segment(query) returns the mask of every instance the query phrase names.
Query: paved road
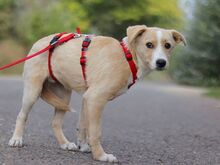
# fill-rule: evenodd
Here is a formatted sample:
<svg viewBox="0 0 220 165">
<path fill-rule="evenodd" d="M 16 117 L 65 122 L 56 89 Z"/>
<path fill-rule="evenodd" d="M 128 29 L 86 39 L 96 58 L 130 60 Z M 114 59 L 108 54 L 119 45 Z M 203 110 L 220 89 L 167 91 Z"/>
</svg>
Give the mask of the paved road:
<svg viewBox="0 0 220 165">
<path fill-rule="evenodd" d="M 199 89 L 181 87 L 170 84 L 139 83 L 126 94 L 108 104 L 104 113 L 103 130 L 103 145 L 107 152 L 113 152 L 124 165 L 220 165 L 220 102 L 201 96 L 201 90 Z M 19 149 L 15 148 L 9 148 L 7 144 L 14 127 L 16 116 L 19 111 L 22 93 L 22 81 L 18 79 L 8 79 L 0 78 L 0 164 L 11 165 L 56 165 L 60 164 L 69 165 L 98 165 L 104 164 L 92 160 L 90 154 L 75 153 L 61 150 L 57 144 L 53 135 L 50 125 L 53 113 L 52 108 L 41 100 L 35 105 L 28 121 L 25 137 L 25 146 Z M 64 131 L 69 139 L 76 142 L 75 130 L 79 113 L 70 113 L 65 118 Z M 74 94 L 72 100 L 72 104 L 74 108 L 80 110 L 81 101 L 80 97 Z"/>
</svg>

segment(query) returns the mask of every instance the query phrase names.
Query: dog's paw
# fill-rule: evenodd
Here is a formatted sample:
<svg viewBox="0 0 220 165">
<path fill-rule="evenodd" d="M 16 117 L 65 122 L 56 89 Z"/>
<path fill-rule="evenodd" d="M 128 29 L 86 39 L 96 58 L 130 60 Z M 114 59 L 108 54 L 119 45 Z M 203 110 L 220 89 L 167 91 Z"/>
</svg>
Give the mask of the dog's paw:
<svg viewBox="0 0 220 165">
<path fill-rule="evenodd" d="M 90 153 L 91 151 L 90 147 L 88 143 L 77 143 L 78 151 L 86 153 Z"/>
<path fill-rule="evenodd" d="M 117 158 L 113 155 L 112 154 L 108 154 L 104 153 L 103 155 L 98 158 L 93 158 L 96 160 L 105 162 L 118 163 L 118 162 Z"/>
<path fill-rule="evenodd" d="M 77 145 L 76 147 L 75 143 L 69 143 L 71 142 L 63 144 L 59 147 L 61 147 L 61 149 L 70 151 L 74 151 L 77 150 Z"/>
<path fill-rule="evenodd" d="M 17 138 L 13 137 L 9 140 L 8 146 L 9 145 L 11 147 L 22 147 L 23 146 L 23 142 L 22 137 L 15 137 Z"/>
</svg>

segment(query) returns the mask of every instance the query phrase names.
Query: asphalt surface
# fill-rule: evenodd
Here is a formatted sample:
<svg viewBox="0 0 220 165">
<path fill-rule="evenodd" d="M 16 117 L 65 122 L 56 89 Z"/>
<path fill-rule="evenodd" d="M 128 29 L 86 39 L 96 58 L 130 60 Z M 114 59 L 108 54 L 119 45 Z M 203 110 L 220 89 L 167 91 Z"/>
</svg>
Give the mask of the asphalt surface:
<svg viewBox="0 0 220 165">
<path fill-rule="evenodd" d="M 126 93 L 108 104 L 105 110 L 103 118 L 103 145 L 106 152 L 115 154 L 122 165 L 127 165 L 220 165 L 220 101 L 208 98 L 201 95 L 202 90 L 193 88 L 183 87 L 171 84 L 149 83 L 140 83 L 136 85 Z M 22 95 L 22 80 L 16 79 L 0 78 L 0 164 L 9 165 L 100 165 L 109 163 L 101 163 L 92 160 L 91 154 L 85 154 L 76 152 L 64 151 L 60 149 L 52 133 L 51 124 L 53 113 L 53 108 L 42 101 L 38 101 L 35 105 L 29 117 L 24 138 L 25 147 L 21 148 L 10 148 L 7 144 L 11 136 L 15 124 L 15 120 L 20 108 Z M 79 113 L 67 113 L 64 124 L 64 131 L 67 137 L 72 141 L 76 142 L 76 124 L 78 119 Z M 79 112 L 81 105 L 81 97 L 76 94 L 73 94 L 71 105 Z"/>
</svg>

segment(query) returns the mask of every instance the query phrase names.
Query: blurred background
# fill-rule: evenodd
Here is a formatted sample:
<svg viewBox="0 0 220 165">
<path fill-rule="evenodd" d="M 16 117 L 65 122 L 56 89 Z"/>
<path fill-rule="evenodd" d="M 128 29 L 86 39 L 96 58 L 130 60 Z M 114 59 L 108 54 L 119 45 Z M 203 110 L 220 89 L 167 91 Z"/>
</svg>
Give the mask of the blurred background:
<svg viewBox="0 0 220 165">
<path fill-rule="evenodd" d="M 172 57 L 171 67 L 168 71 L 161 73 L 157 73 L 151 74 L 148 80 L 155 81 L 174 81 L 183 84 L 198 86 L 205 86 L 209 87 L 209 91 L 208 95 L 220 98 L 220 62 L 220 0 L 126 0 L 112 0 L 110 1 L 100 0 L 33 0 L 0 0 L 0 66 L 25 56 L 33 43 L 40 38 L 49 34 L 63 31 L 72 32 L 78 25 L 83 33 L 92 33 L 111 36 L 120 39 L 125 36 L 126 29 L 129 25 L 142 24 L 149 26 L 155 26 L 172 29 L 174 28 L 181 32 L 185 35 L 188 42 L 188 47 L 183 47 L 179 46 L 175 51 Z M 0 75 L 21 75 L 23 66 L 22 64 L 0 72 Z"/>
</svg>

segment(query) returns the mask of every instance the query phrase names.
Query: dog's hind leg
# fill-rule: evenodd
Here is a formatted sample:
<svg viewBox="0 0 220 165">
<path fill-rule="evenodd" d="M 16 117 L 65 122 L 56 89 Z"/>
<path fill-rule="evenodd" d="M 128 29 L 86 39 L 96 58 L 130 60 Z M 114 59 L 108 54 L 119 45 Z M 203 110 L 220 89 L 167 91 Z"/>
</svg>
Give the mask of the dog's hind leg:
<svg viewBox="0 0 220 165">
<path fill-rule="evenodd" d="M 52 126 L 54 134 L 61 148 L 65 150 L 76 150 L 77 148 L 75 144 L 71 142 L 68 141 L 64 134 L 62 129 L 63 121 L 65 113 L 66 112 L 58 108 L 55 108 L 55 113 L 52 122 Z M 44 86 L 49 88 L 49 90 L 53 91 L 56 96 L 62 99 L 64 103 L 68 105 L 70 101 L 71 97 L 71 90 L 69 90 L 65 89 L 62 85 L 57 83 L 53 84 L 54 83 L 50 83 Z"/>
<path fill-rule="evenodd" d="M 17 117 L 15 128 L 13 135 L 9 142 L 9 146 L 14 147 L 22 147 L 23 144 L 22 139 L 23 134 L 25 126 L 26 121 L 29 113 L 33 105 L 39 97 L 39 96 L 41 92 L 42 88 L 45 78 L 45 76 L 41 76 L 43 75 L 43 73 L 42 71 L 40 76 L 39 74 L 35 75 L 31 75 L 31 74 L 25 76 L 24 87 L 22 103 L 22 107 Z"/>
</svg>

